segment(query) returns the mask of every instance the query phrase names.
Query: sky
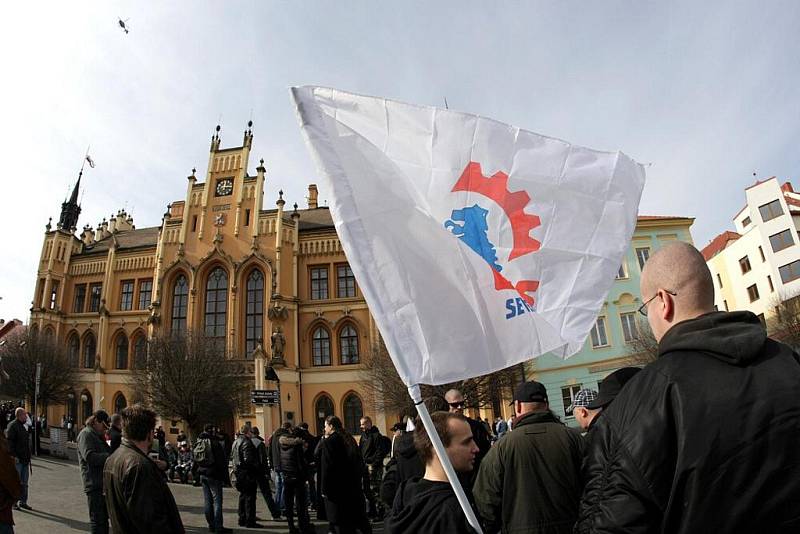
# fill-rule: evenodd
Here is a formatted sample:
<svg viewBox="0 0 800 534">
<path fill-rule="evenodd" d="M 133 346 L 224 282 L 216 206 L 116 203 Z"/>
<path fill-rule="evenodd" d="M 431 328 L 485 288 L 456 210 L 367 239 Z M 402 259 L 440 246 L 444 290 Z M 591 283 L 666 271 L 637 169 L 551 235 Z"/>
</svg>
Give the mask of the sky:
<svg viewBox="0 0 800 534">
<path fill-rule="evenodd" d="M 620 150 L 649 166 L 639 213 L 696 217 L 691 233 L 698 248 L 732 225 L 732 217 L 744 206 L 744 189 L 758 178 L 800 179 L 800 151 L 796 148 L 800 125 L 800 41 L 797 37 L 800 3 L 793 1 L 658 2 L 654 1 L 553 2 L 423 1 L 386 2 L 330 1 L 128 2 L 11 3 L 5 6 L 0 28 L 4 81 L 0 86 L 0 186 L 0 219 L 4 235 L 0 251 L 0 318 L 28 320 L 45 228 L 50 216 L 57 222 L 62 204 L 74 184 L 88 146 L 96 167 L 83 172 L 80 226 L 96 224 L 124 207 L 138 228 L 157 226 L 169 202 L 183 199 L 192 167 L 205 172 L 211 135 L 220 123 L 223 147 L 240 146 L 248 120 L 254 120 L 250 175 L 263 157 L 267 171 L 264 207 L 272 207 L 281 188 L 288 205 L 305 206 L 308 184 L 321 182 L 301 136 L 289 94 L 291 85 L 320 85 L 426 105 L 440 106 L 490 117 L 532 131 L 601 150 Z M 117 23 L 127 19 L 128 35 Z"/>
</svg>

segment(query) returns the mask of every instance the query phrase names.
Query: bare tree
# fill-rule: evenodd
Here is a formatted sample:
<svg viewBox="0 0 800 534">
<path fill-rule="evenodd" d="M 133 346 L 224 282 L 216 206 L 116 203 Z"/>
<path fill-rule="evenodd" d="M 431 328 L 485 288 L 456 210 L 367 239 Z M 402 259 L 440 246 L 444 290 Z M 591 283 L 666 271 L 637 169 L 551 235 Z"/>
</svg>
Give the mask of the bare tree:
<svg viewBox="0 0 800 534">
<path fill-rule="evenodd" d="M 182 420 L 188 425 L 190 437 L 198 434 L 206 423 L 218 423 L 229 418 L 246 405 L 250 382 L 248 377 L 241 375 L 236 364 L 226 357 L 217 340 L 196 332 L 168 335 L 152 338 L 148 344 L 148 354 L 145 364 L 132 372 L 132 382 L 146 403 L 162 415 Z"/>
<path fill-rule="evenodd" d="M 405 385 L 398 374 L 382 340 L 371 348 L 365 360 L 361 373 L 363 382 L 372 401 L 379 410 L 400 416 L 416 414 L 416 409 Z M 523 380 L 522 366 L 516 365 L 507 369 L 478 377 L 436 386 L 422 385 L 421 392 L 424 400 L 439 398 L 443 399 L 445 393 L 452 388 L 459 389 L 463 394 L 468 408 L 483 408 L 489 406 L 503 398 L 503 393 L 509 391 Z"/>
<path fill-rule="evenodd" d="M 767 325 L 770 336 L 790 346 L 795 350 L 800 350 L 800 293 L 788 295 L 777 295 L 772 298 L 770 305 L 774 313 L 767 323 Z"/>
<path fill-rule="evenodd" d="M 629 342 L 627 351 L 632 365 L 639 366 L 643 366 L 655 361 L 658 357 L 658 351 L 659 345 L 654 336 L 647 321 L 645 320 L 639 320 L 637 327 L 637 334 L 635 338 Z"/>
<path fill-rule="evenodd" d="M 0 372 L 3 376 L 0 391 L 5 395 L 19 399 L 26 399 L 32 402 L 35 394 L 36 372 L 37 364 L 41 363 L 41 373 L 38 400 L 38 407 L 46 412 L 47 406 L 64 403 L 70 390 L 77 378 L 78 369 L 69 365 L 65 348 L 56 343 L 54 337 L 27 328 L 24 332 L 6 337 L 0 351 Z"/>
</svg>

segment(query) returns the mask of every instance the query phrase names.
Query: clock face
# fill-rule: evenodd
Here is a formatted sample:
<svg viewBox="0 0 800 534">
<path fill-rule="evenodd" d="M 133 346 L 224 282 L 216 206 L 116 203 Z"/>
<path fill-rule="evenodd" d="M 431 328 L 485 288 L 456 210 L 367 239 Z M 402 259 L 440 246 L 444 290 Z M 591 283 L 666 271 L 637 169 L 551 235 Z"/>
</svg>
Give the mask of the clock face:
<svg viewBox="0 0 800 534">
<path fill-rule="evenodd" d="M 233 180 L 229 178 L 225 178 L 227 179 L 222 179 L 217 182 L 216 189 L 216 196 L 226 196 L 232 194 L 233 184 Z"/>
</svg>

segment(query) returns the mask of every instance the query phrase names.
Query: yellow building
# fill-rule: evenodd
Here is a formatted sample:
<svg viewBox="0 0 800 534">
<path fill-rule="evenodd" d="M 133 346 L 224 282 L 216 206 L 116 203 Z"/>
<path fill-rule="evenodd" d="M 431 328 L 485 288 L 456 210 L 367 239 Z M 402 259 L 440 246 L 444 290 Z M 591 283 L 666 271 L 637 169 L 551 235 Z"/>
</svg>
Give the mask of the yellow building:
<svg viewBox="0 0 800 534">
<path fill-rule="evenodd" d="M 134 228 L 132 216 L 122 211 L 95 227 L 85 226 L 79 236 L 75 235 L 80 208 L 77 202 L 80 177 L 71 198 L 62 205 L 61 218 L 55 230 L 47 223 L 31 315 L 31 327 L 64 343 L 74 364 L 81 369 L 79 381 L 63 406 L 50 407 L 49 421 L 60 421 L 65 411 L 80 421 L 98 407 L 115 412 L 137 397 L 129 384 L 131 370 L 145 355 L 147 337 L 179 329 L 195 329 L 223 339 L 229 353 L 241 362 L 240 370 L 255 389 L 275 389 L 278 383 L 264 380 L 265 366 L 272 365 L 280 379 L 281 410 L 277 406 L 251 407 L 248 413 L 235 414 L 225 425 L 229 431 L 247 420 L 269 432 L 278 426 L 280 420 L 306 421 L 318 433 L 323 417 L 335 413 L 354 434 L 361 414 L 370 415 L 385 433 L 388 419 L 373 408 L 360 381 L 361 360 L 377 338 L 377 330 L 345 258 L 327 207 L 318 206 L 316 185 L 309 185 L 307 209 L 286 208 L 280 191 L 268 202 L 263 199 L 267 178 L 262 159 L 253 176 L 247 172 L 253 136 L 250 122 L 239 147 L 221 149 L 219 127 L 212 137 L 207 170 L 198 178 L 195 169 L 188 178 L 185 199 L 170 203 L 159 227 Z M 165 419 L 165 428 L 175 425 Z"/>
</svg>

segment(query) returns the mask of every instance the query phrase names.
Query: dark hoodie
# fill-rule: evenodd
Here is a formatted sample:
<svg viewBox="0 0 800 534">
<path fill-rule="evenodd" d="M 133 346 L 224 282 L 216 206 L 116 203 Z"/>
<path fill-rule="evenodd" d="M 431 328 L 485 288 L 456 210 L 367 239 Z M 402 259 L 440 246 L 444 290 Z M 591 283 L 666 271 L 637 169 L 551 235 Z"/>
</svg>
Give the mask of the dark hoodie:
<svg viewBox="0 0 800 534">
<path fill-rule="evenodd" d="M 455 534 L 476 532 L 469 526 L 465 515 L 450 484 L 446 482 L 429 481 L 423 478 L 413 478 L 402 483 L 398 489 L 390 514 L 385 520 L 384 526 L 387 534 Z"/>
<path fill-rule="evenodd" d="M 304 447 L 305 441 L 295 433 L 280 436 L 279 438 L 281 472 L 285 478 L 304 480 L 308 478 L 307 476 L 308 468 L 304 452 Z"/>
<path fill-rule="evenodd" d="M 415 477 L 423 477 L 425 468 L 418 455 L 414 444 L 412 432 L 405 432 L 395 439 L 394 455 L 387 465 L 380 492 L 382 501 L 391 509 L 398 487 L 402 482 Z"/>
<path fill-rule="evenodd" d="M 759 319 L 750 312 L 714 312 L 674 325 L 659 342 L 659 358 L 630 380 L 591 431 L 583 478 L 587 481 L 575 532 L 800 532 L 800 372 L 799 358 L 789 347 L 767 338 Z"/>
</svg>

